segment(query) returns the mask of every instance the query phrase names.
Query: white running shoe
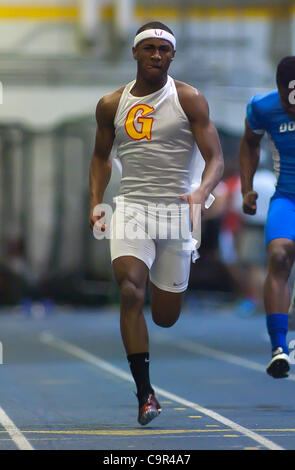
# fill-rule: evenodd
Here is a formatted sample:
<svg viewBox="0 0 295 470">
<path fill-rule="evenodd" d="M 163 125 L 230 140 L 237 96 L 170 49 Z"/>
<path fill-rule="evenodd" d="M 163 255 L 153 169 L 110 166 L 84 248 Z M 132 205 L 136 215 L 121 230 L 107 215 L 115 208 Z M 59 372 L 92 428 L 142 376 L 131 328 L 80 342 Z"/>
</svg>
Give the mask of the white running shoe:
<svg viewBox="0 0 295 470">
<path fill-rule="evenodd" d="M 283 348 L 282 347 L 278 347 L 277 349 L 273 351 L 272 359 L 268 365 L 266 370 L 268 374 L 274 378 L 284 378 L 288 377 L 290 368 L 290 364 L 289 357 L 286 353 L 283 352 Z"/>
</svg>

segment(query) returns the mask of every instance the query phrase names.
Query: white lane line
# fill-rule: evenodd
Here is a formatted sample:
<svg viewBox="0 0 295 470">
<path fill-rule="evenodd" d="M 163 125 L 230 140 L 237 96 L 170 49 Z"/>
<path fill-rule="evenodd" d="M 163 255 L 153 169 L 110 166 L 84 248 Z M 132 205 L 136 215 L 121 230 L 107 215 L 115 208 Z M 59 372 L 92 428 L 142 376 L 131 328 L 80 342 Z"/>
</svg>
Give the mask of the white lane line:
<svg viewBox="0 0 295 470">
<path fill-rule="evenodd" d="M 156 393 L 187 407 L 204 414 L 240 433 L 260 444 L 264 447 L 271 450 L 284 450 L 284 449 L 270 440 L 232 421 L 213 411 L 203 407 L 195 403 L 182 398 L 159 387 L 154 387 Z M 130 374 L 102 359 L 68 342 L 58 338 L 49 333 L 42 333 L 40 337 L 41 342 L 64 351 L 107 372 L 133 383 L 133 378 Z"/>
<path fill-rule="evenodd" d="M 266 374 L 266 366 L 259 363 L 242 358 L 242 357 L 227 353 L 223 351 L 208 347 L 193 341 L 169 337 L 169 339 L 162 334 L 158 334 L 152 341 L 163 344 L 163 342 L 168 343 L 173 343 L 173 347 L 177 346 L 178 347 L 185 350 L 203 355 L 227 362 Z M 288 380 L 295 381 L 295 374 L 289 374 Z"/>
<path fill-rule="evenodd" d="M 0 409 L 0 423 L 5 429 L 8 433 L 16 445 L 20 450 L 35 450 L 29 442 L 21 432 L 15 425 L 5 412 L 1 406 Z"/>
</svg>

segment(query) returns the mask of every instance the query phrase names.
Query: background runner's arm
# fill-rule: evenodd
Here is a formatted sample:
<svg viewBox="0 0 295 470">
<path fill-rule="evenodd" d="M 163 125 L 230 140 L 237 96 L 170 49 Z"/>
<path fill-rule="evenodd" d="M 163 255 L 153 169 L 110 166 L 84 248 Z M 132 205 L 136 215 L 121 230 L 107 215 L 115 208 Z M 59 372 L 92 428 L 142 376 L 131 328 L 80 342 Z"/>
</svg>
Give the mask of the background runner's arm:
<svg viewBox="0 0 295 470">
<path fill-rule="evenodd" d="M 260 152 L 260 142 L 263 135 L 261 134 L 257 134 L 251 130 L 248 123 L 246 118 L 245 125 L 245 131 L 242 138 L 240 146 L 239 155 L 240 172 L 241 178 L 242 192 L 243 196 L 246 192 L 253 190 L 253 178 L 257 168 L 259 162 Z"/>
<path fill-rule="evenodd" d="M 92 156 L 89 173 L 90 187 L 90 224 L 92 227 L 99 217 L 93 217 L 93 210 L 96 205 L 102 203 L 105 190 L 109 182 L 111 175 L 112 165 L 111 156 L 110 156 L 115 134 L 113 122 L 113 115 L 110 108 L 103 97 L 97 105 L 96 113 L 97 127 L 94 150 Z"/>
<path fill-rule="evenodd" d="M 258 194 L 253 189 L 253 181 L 254 175 L 258 166 L 260 155 L 260 142 L 264 134 L 258 134 L 252 131 L 246 119 L 245 124 L 245 131 L 241 141 L 239 153 L 239 159 L 241 183 L 241 189 L 243 197 L 243 211 L 248 214 L 254 215 L 256 211 L 256 201 Z"/>
</svg>

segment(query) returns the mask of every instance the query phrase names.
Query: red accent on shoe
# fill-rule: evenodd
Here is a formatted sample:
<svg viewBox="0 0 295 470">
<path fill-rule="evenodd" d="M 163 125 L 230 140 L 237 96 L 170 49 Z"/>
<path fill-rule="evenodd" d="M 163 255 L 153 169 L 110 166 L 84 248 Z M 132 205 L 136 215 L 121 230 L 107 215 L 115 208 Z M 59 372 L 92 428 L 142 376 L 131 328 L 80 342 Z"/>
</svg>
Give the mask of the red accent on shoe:
<svg viewBox="0 0 295 470">
<path fill-rule="evenodd" d="M 161 412 L 162 411 L 161 406 L 158 401 L 154 395 L 150 394 L 147 401 L 145 402 L 143 406 L 139 408 L 138 418 L 138 422 L 142 425 L 146 425 L 147 424 L 153 419 L 158 416 Z"/>
</svg>

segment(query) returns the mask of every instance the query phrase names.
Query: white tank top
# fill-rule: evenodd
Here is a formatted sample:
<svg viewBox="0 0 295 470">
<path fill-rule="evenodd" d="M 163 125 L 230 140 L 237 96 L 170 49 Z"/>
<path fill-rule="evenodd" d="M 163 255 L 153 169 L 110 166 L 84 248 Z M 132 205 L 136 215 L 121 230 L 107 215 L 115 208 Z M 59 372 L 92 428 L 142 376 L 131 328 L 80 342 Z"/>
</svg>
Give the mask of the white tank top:
<svg viewBox="0 0 295 470">
<path fill-rule="evenodd" d="M 174 203 L 180 203 L 179 195 L 189 191 L 192 180 L 191 170 L 197 166 L 200 170 L 200 175 L 195 175 L 195 180 L 201 181 L 201 176 L 204 165 L 196 165 L 196 159 L 203 159 L 197 148 L 189 121 L 180 104 L 174 80 L 169 76 L 164 87 L 157 91 L 148 95 L 139 97 L 133 96 L 130 92 L 134 85 L 135 80 L 126 85 L 122 94 L 114 120 L 115 132 L 115 145 L 118 159 L 121 163 L 122 173 L 120 192 L 126 199 L 143 203 L 153 202 L 169 204 Z"/>
</svg>

